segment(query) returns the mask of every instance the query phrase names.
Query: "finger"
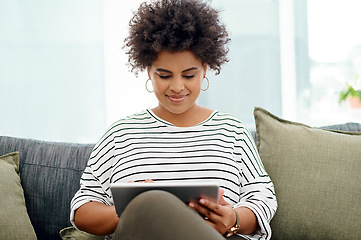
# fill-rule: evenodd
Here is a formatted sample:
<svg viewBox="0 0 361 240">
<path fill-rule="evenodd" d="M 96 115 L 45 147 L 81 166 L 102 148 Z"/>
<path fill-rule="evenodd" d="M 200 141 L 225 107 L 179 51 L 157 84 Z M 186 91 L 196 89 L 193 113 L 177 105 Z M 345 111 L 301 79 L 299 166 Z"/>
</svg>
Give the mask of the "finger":
<svg viewBox="0 0 361 240">
<path fill-rule="evenodd" d="M 216 213 L 211 211 L 205 207 L 199 204 L 190 202 L 189 205 L 191 207 L 195 210 L 202 216 L 204 217 L 207 223 L 215 229 L 221 234 L 225 233 L 229 228 L 229 224 L 225 224 L 225 220 L 223 215 L 220 215 Z"/>
<path fill-rule="evenodd" d="M 189 205 L 192 208 L 197 211 L 200 215 L 209 219 L 210 221 L 215 223 L 216 222 L 221 220 L 221 216 L 217 213 L 216 213 L 210 209 L 204 206 L 194 202 L 190 202 Z"/>
<path fill-rule="evenodd" d="M 212 211 L 216 213 L 220 212 L 219 211 L 219 209 L 220 205 L 216 202 L 206 199 L 203 199 L 203 198 L 199 200 L 199 204 Z"/>
<path fill-rule="evenodd" d="M 128 181 L 128 183 L 135 183 L 135 181 Z"/>
<path fill-rule="evenodd" d="M 219 204 L 223 206 L 228 205 L 230 204 L 225 200 L 223 196 L 224 196 L 224 189 L 220 189 L 219 194 Z"/>
<path fill-rule="evenodd" d="M 219 199 L 223 198 L 224 193 L 224 189 L 220 188 L 219 191 Z"/>
<path fill-rule="evenodd" d="M 145 183 L 153 183 L 155 182 L 151 179 L 147 179 L 146 178 Z"/>
</svg>

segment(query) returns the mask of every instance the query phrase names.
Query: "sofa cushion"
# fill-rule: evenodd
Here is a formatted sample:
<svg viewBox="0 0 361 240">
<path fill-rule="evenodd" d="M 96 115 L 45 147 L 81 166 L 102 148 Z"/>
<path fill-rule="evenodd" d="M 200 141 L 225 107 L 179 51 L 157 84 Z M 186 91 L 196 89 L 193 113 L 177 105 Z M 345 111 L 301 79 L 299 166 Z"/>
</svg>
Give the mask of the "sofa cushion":
<svg viewBox="0 0 361 240">
<path fill-rule="evenodd" d="M 274 184 L 279 206 L 275 216 L 271 223 L 273 231 L 272 239 L 358 239 L 361 235 L 360 221 L 361 217 L 361 210 L 360 206 L 361 200 L 361 132 L 346 132 L 314 128 L 301 124 L 281 119 L 260 108 L 255 108 L 254 112 L 257 134 L 257 146 L 262 160 Z M 342 127 L 341 124 L 333 127 Z M 355 130 L 359 127 L 356 123 Z"/>
<path fill-rule="evenodd" d="M 19 172 L 19 152 L 15 152 L 0 156 L 0 228 L 0 239 L 36 239 L 35 233 L 30 221 L 26 208 L 23 190 L 21 184 Z"/>
<path fill-rule="evenodd" d="M 38 239 L 61 239 L 59 235 L 59 231 L 64 228 L 71 225 L 69 220 L 70 212 L 70 202 L 75 193 L 79 188 L 79 181 L 94 144 L 80 144 L 51 142 L 28 139 L 0 136 L 0 154 L 16 151 L 20 151 L 20 167 L 21 183 L 23 187 L 28 213 Z"/>
<path fill-rule="evenodd" d="M 105 236 L 99 236 L 93 235 L 83 231 L 78 230 L 75 228 L 71 226 L 63 229 L 59 233 L 62 240 L 104 240 Z"/>
</svg>

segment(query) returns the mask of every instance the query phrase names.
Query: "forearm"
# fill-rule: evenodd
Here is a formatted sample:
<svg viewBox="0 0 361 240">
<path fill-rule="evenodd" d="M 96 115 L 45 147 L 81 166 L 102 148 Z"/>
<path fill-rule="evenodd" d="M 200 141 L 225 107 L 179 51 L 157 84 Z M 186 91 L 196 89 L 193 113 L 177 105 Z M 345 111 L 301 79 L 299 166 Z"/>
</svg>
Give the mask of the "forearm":
<svg viewBox="0 0 361 240">
<path fill-rule="evenodd" d="M 240 207 L 234 209 L 239 213 L 240 228 L 238 232 L 238 233 L 248 235 L 246 234 L 251 234 L 255 232 L 255 231 L 259 229 L 257 218 L 253 212 L 253 211 L 246 207 Z"/>
<path fill-rule="evenodd" d="M 119 221 L 119 219 L 116 214 L 114 206 L 108 206 L 102 203 L 98 202 L 88 202 L 80 207 L 80 208 L 76 210 L 74 218 L 74 222 L 79 229 L 95 235 L 105 235 L 114 233 Z"/>
</svg>

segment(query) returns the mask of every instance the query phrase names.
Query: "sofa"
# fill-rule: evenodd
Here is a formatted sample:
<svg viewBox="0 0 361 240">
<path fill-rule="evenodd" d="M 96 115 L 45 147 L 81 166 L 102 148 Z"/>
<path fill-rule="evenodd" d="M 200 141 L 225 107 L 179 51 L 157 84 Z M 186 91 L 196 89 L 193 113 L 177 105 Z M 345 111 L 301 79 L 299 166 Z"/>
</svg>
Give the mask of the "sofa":
<svg viewBox="0 0 361 240">
<path fill-rule="evenodd" d="M 274 183 L 279 206 L 277 213 L 271 223 L 273 231 L 272 239 L 361 239 L 361 123 L 346 123 L 322 127 L 312 127 L 280 118 L 261 108 L 255 108 L 254 112 L 256 128 L 252 133 L 264 165 Z M 86 144 L 51 142 L 5 136 L 0 136 L 0 189 L 1 193 L 0 208 L 0 239 L 100 239 L 95 236 L 81 232 L 71 227 L 69 220 L 70 202 L 74 194 L 79 189 L 79 181 L 94 144 Z"/>
</svg>

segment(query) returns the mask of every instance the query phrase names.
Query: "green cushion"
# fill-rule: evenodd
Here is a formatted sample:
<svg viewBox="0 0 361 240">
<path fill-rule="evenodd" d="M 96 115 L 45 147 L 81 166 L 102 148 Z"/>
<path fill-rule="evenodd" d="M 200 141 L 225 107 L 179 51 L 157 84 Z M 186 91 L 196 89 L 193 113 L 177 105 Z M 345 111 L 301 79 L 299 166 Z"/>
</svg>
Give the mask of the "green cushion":
<svg viewBox="0 0 361 240">
<path fill-rule="evenodd" d="M 63 229 L 59 233 L 62 240 L 104 240 L 105 236 L 98 236 L 87 233 L 83 231 L 77 230 L 76 228 L 72 227 L 68 227 Z"/>
<path fill-rule="evenodd" d="M 314 128 L 298 123 L 283 120 L 260 108 L 255 108 L 254 113 L 257 132 L 257 147 L 264 165 L 274 184 L 279 207 L 271 224 L 273 231 L 272 239 L 359 239 L 361 235 L 361 133 L 336 131 Z"/>
<path fill-rule="evenodd" d="M 15 152 L 0 156 L 0 228 L 0 239 L 36 239 L 36 236 L 28 215 L 25 203 L 24 195 L 20 180 L 19 171 L 19 152 Z"/>
</svg>

